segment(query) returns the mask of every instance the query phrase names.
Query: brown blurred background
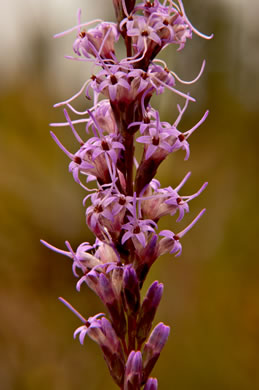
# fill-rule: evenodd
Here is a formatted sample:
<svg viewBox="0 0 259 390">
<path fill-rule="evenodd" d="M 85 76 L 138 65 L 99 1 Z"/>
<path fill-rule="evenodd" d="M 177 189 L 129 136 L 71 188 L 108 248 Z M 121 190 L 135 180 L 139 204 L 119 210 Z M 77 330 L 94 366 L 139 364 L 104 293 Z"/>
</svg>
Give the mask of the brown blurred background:
<svg viewBox="0 0 259 390">
<path fill-rule="evenodd" d="M 148 282 L 157 279 L 165 284 L 164 296 L 156 319 L 171 325 L 171 335 L 153 375 L 158 377 L 160 389 L 196 390 L 245 390 L 259 388 L 258 352 L 259 342 L 259 308 L 257 227 L 258 173 L 258 56 L 259 33 L 258 22 L 259 3 L 255 0 L 246 2 L 239 0 L 185 0 L 185 7 L 194 25 L 205 33 L 214 32 L 215 38 L 209 42 L 194 36 L 183 52 L 175 53 L 175 47 L 169 47 L 162 56 L 181 77 L 189 80 L 197 74 L 203 59 L 207 59 L 207 67 L 201 80 L 189 89 L 198 102 L 190 105 L 179 130 L 186 130 L 199 120 L 206 109 L 211 109 L 206 123 L 190 138 L 191 156 L 188 162 L 184 162 L 182 153 L 178 152 L 162 166 L 159 173 L 162 184 L 175 186 L 190 169 L 193 173 L 181 194 L 192 194 L 205 180 L 210 181 L 207 190 L 191 204 L 191 211 L 178 228 L 174 218 L 167 219 L 161 226 L 178 232 L 205 206 L 208 211 L 199 223 L 183 240 L 183 253 L 181 257 L 165 256 L 154 265 Z M 0 212 L 1 224 L 0 247 L 1 254 L 0 271 L 0 390 L 69 390 L 73 388 L 94 390 L 115 389 L 97 345 L 87 338 L 83 348 L 71 335 L 80 322 L 56 299 L 60 295 L 67 299 L 87 317 L 104 309 L 93 293 L 83 286 L 80 294 L 75 291 L 75 283 L 69 259 L 49 251 L 38 242 L 42 237 L 62 249 L 67 238 L 75 248 L 83 241 L 93 239 L 85 225 L 82 201 L 85 193 L 74 182 L 67 170 L 68 159 L 55 145 L 49 134 L 48 122 L 63 121 L 62 110 L 52 109 L 53 104 L 72 95 L 90 75 L 90 68 L 84 64 L 65 60 L 62 55 L 71 54 L 74 34 L 55 41 L 51 35 L 75 24 L 77 7 L 83 8 L 83 21 L 98 17 L 114 21 L 112 1 L 48 0 L 14 0 L 1 3 L 0 24 L 1 34 L 0 123 L 1 195 Z M 153 100 L 153 105 L 160 108 L 162 118 L 171 122 L 175 120 L 175 97 L 171 92 Z M 76 150 L 69 128 L 60 128 L 55 132 L 71 150 Z"/>
</svg>

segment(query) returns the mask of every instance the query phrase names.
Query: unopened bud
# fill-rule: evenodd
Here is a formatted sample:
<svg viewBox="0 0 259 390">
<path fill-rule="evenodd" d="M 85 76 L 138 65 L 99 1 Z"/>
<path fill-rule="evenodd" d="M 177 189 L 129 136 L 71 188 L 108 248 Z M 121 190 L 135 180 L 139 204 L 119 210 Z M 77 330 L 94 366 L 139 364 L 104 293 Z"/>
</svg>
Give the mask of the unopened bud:
<svg viewBox="0 0 259 390">
<path fill-rule="evenodd" d="M 128 311 L 128 312 L 132 313 L 136 313 L 139 309 L 140 303 L 140 296 L 139 283 L 136 272 L 135 271 L 133 267 L 129 266 L 127 266 L 124 271 L 123 280 L 124 290 L 125 300 Z"/>
<path fill-rule="evenodd" d="M 150 374 L 155 364 L 158 359 L 163 348 L 168 338 L 170 330 L 170 327 L 163 324 L 164 323 L 159 323 L 154 329 L 151 334 L 144 348 L 143 353 L 143 369 L 144 373 L 143 377 L 145 381 Z"/>
<path fill-rule="evenodd" d="M 163 293 L 163 284 L 155 281 L 150 287 L 142 304 L 139 315 L 137 325 L 137 332 L 136 336 L 139 344 L 142 344 L 146 339 L 150 331 L 152 324 L 154 318 Z"/>
<path fill-rule="evenodd" d="M 116 383 L 121 387 L 123 383 L 124 375 L 124 370 L 125 362 L 120 342 L 110 322 L 106 318 L 102 318 L 101 322 L 102 324 L 102 331 L 105 336 L 105 343 L 100 345 L 104 355 L 105 360 L 109 369 L 111 375 Z"/>
<path fill-rule="evenodd" d="M 129 356 L 126 365 L 125 373 L 124 386 L 124 390 L 139 390 L 141 385 L 142 373 L 142 356 L 140 351 L 132 351 Z"/>
<path fill-rule="evenodd" d="M 145 385 L 144 390 L 157 390 L 158 388 L 158 382 L 156 378 L 149 378 Z"/>
</svg>

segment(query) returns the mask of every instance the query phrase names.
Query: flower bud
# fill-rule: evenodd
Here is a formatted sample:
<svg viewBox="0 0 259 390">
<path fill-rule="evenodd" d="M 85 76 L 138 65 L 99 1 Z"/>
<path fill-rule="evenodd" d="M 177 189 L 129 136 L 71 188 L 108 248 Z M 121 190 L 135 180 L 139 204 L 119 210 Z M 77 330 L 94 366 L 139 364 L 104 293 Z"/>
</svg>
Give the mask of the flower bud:
<svg viewBox="0 0 259 390">
<path fill-rule="evenodd" d="M 146 339 L 150 331 L 152 324 L 154 318 L 163 293 L 163 283 L 159 284 L 156 280 L 150 287 L 142 304 L 139 315 L 137 325 L 137 331 L 136 336 L 139 344 L 142 344 Z"/>
<path fill-rule="evenodd" d="M 154 329 L 151 334 L 144 348 L 143 353 L 143 380 L 146 381 L 159 357 L 162 350 L 168 338 L 170 330 L 170 327 L 163 324 L 164 323 L 159 323 Z"/>
<path fill-rule="evenodd" d="M 124 369 L 125 363 L 122 349 L 121 344 L 110 322 L 106 318 L 102 318 L 101 322 L 102 326 L 102 331 L 106 338 L 104 344 L 100 345 L 104 355 L 104 358 L 106 362 L 112 377 L 117 384 L 121 387 L 123 383 L 124 373 Z"/>
<path fill-rule="evenodd" d="M 133 267 L 129 266 L 127 266 L 124 271 L 123 280 L 124 291 L 125 301 L 128 312 L 132 313 L 136 313 L 139 309 L 140 303 L 140 296 L 139 283 L 136 272 L 135 271 Z"/>
<path fill-rule="evenodd" d="M 142 356 L 140 351 L 132 351 L 129 356 L 126 365 L 125 373 L 124 386 L 124 390 L 140 390 L 142 374 Z"/>
<path fill-rule="evenodd" d="M 114 292 L 111 280 L 106 276 L 102 273 L 98 273 L 92 270 L 84 277 L 87 284 L 100 298 L 106 306 L 108 310 L 115 330 L 118 336 L 123 337 L 126 331 L 126 323 L 125 316 L 121 302 L 120 297 Z"/>
<path fill-rule="evenodd" d="M 144 282 L 148 272 L 150 268 L 158 256 L 159 243 L 158 242 L 158 237 L 155 233 L 152 236 L 145 247 L 141 249 L 137 254 L 136 252 L 136 260 L 134 263 L 134 267 L 135 267 L 138 278 L 139 279 L 140 287 L 141 288 Z"/>
<path fill-rule="evenodd" d="M 111 285 L 111 281 L 103 274 L 101 274 L 100 277 L 100 284 L 101 292 L 103 297 L 103 301 L 107 307 L 109 311 L 112 321 L 112 322 L 117 334 L 120 336 L 124 336 L 124 335 L 126 331 L 126 322 L 124 312 L 121 303 L 121 301 L 117 299 L 115 295 Z"/>
<path fill-rule="evenodd" d="M 144 390 L 157 390 L 158 388 L 158 382 L 156 378 L 149 378 L 145 385 Z"/>
</svg>

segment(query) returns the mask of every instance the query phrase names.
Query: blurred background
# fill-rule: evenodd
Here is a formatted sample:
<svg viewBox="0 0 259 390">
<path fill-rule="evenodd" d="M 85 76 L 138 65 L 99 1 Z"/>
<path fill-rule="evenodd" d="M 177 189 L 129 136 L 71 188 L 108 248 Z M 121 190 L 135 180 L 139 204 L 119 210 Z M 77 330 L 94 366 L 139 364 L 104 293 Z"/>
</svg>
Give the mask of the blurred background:
<svg viewBox="0 0 259 390">
<path fill-rule="evenodd" d="M 191 232 L 182 240 L 183 252 L 182 257 L 163 256 L 153 267 L 144 289 L 156 278 L 165 284 L 164 295 L 156 319 L 172 326 L 170 338 L 153 373 L 159 380 L 159 389 L 242 390 L 259 388 L 258 354 L 259 340 L 259 306 L 257 229 L 258 171 L 258 147 L 259 99 L 258 78 L 259 52 L 258 1 L 224 0 L 185 0 L 185 8 L 193 24 L 204 33 L 215 33 L 214 40 L 207 41 L 195 36 L 188 42 L 184 51 L 176 53 L 171 45 L 161 55 L 181 78 L 189 80 L 198 74 L 203 58 L 208 62 L 203 76 L 197 84 L 187 89 L 178 84 L 180 89 L 191 92 L 198 102 L 191 104 L 179 128 L 186 131 L 199 120 L 206 109 L 211 109 L 206 123 L 190 138 L 191 156 L 188 162 L 183 161 L 184 153 L 178 152 L 164 163 L 158 175 L 164 185 L 176 186 L 188 171 L 192 170 L 192 175 L 182 191 L 184 195 L 194 193 L 204 181 L 209 181 L 209 186 L 203 194 L 192 202 L 190 212 L 179 225 L 174 218 L 166 219 L 160 227 L 180 231 L 205 206 L 208 211 Z M 97 345 L 87 338 L 83 347 L 72 337 L 74 329 L 80 325 L 77 318 L 57 300 L 58 295 L 67 298 L 86 318 L 104 309 L 94 294 L 84 284 L 80 294 L 75 291 L 75 283 L 69 259 L 49 251 L 39 243 L 40 237 L 63 249 L 65 240 L 69 240 L 75 249 L 83 241 L 93 240 L 84 222 L 84 209 L 81 202 L 85 194 L 74 182 L 67 169 L 68 159 L 58 148 L 49 135 L 49 122 L 63 121 L 62 109 L 53 109 L 53 104 L 70 96 L 77 91 L 91 73 L 87 64 L 65 60 L 64 55 L 72 53 L 74 34 L 55 40 L 52 35 L 76 24 L 76 12 L 79 7 L 83 9 L 82 21 L 98 18 L 114 21 L 112 1 L 90 0 L 14 0 L 1 3 L 0 22 L 1 35 L 0 122 L 1 198 L 0 207 L 1 230 L 0 241 L 0 381 L 2 390 L 69 390 L 73 388 L 94 390 L 115 388 Z M 175 119 L 177 99 L 171 92 L 152 100 L 154 107 L 159 108 L 163 119 L 172 123 Z M 56 133 L 72 152 L 76 150 L 69 128 L 58 128 Z"/>
</svg>

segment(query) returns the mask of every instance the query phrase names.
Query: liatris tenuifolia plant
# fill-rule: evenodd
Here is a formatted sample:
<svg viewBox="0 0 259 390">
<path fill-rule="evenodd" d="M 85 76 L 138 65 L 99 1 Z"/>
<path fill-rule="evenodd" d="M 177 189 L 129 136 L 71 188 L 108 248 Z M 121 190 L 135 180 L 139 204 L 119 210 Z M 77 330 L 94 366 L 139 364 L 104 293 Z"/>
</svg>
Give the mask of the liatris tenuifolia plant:
<svg viewBox="0 0 259 390">
<path fill-rule="evenodd" d="M 204 71 L 205 60 L 197 77 L 188 83 L 182 80 L 160 59 L 156 59 L 157 54 L 168 45 L 175 45 L 180 52 L 194 33 L 205 39 L 212 38 L 201 33 L 192 25 L 187 17 L 181 0 L 177 4 L 171 0 L 159 1 L 113 0 L 117 23 L 107 22 L 98 19 L 87 23 L 81 23 L 81 9 L 78 13 L 78 22 L 76 26 L 54 37 L 61 37 L 71 32 L 77 32 L 73 50 L 77 56 L 68 58 L 89 62 L 101 69 L 91 76 L 74 96 L 55 105 L 55 107 L 63 107 L 66 121 L 51 126 L 69 126 L 79 144 L 79 149 L 72 154 L 51 131 L 53 139 L 70 160 L 69 169 L 75 180 L 87 193 L 83 202 L 86 209 L 86 223 L 96 238 L 95 243 L 84 242 L 74 251 L 69 242 L 65 242 L 68 250 L 62 250 L 42 241 L 49 248 L 71 258 L 73 273 L 79 279 L 76 286 L 78 292 L 84 282 L 96 293 L 103 303 L 107 314 L 101 313 L 85 318 L 64 299 L 59 298 L 83 323 L 74 331 L 74 338 L 78 335 L 81 345 L 87 335 L 99 345 L 113 380 L 123 390 L 137 389 L 156 390 L 158 385 L 157 379 L 149 377 L 168 338 L 170 328 L 161 322 L 151 330 L 153 322 L 163 291 L 163 284 L 154 280 L 141 302 L 141 289 L 152 264 L 163 254 L 170 253 L 179 256 L 182 250 L 181 239 L 203 215 L 205 208 L 181 231 L 176 233 L 170 230 L 159 231 L 157 224 L 161 217 L 168 215 L 176 216 L 179 222 L 189 210 L 189 202 L 200 194 L 208 183 L 203 184 L 197 192 L 191 195 L 180 195 L 182 188 L 189 177 L 190 171 L 175 188 L 170 187 L 162 188 L 155 175 L 161 163 L 170 154 L 180 150 L 185 151 L 185 161 L 190 157 L 188 137 L 207 119 L 207 110 L 200 121 L 189 130 L 182 132 L 177 128 L 189 103 L 196 100 L 188 93 L 184 93 L 176 88 L 176 82 L 188 84 L 196 82 Z M 178 114 L 173 124 L 161 120 L 159 112 L 149 104 L 153 94 L 161 95 L 166 88 L 183 99 L 183 105 L 177 105 Z M 79 112 L 74 106 L 74 101 L 82 94 L 93 101 L 93 107 Z M 120 38 L 125 42 L 126 58 L 118 59 L 114 45 Z M 86 140 L 79 135 L 74 125 L 85 123 Z M 143 148 L 140 162 L 135 158 L 135 141 Z M 71 119 L 69 112 L 78 115 L 81 119 Z M 85 31 L 90 24 L 94 26 Z"/>
</svg>

